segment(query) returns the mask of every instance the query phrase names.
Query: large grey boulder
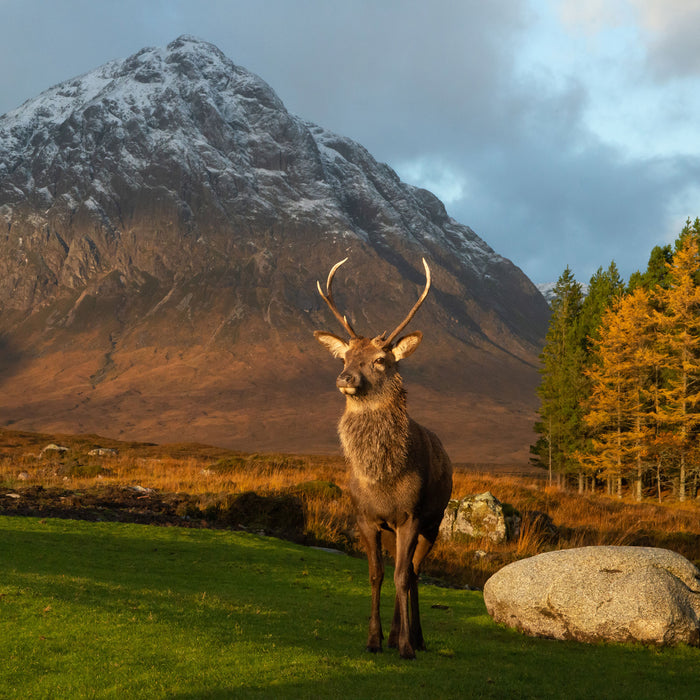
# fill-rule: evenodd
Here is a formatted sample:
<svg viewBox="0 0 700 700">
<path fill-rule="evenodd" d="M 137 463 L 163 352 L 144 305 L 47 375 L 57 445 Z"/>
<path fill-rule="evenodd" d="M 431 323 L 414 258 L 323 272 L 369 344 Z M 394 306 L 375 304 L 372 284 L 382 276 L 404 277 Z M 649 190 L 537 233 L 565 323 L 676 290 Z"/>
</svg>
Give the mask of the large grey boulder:
<svg viewBox="0 0 700 700">
<path fill-rule="evenodd" d="M 473 538 L 487 538 L 495 543 L 505 542 L 513 527 L 502 503 L 488 491 L 480 494 L 467 496 L 460 499 L 453 499 L 448 502 L 440 528 L 441 537 L 448 539 Z"/>
<path fill-rule="evenodd" d="M 668 550 L 648 547 L 595 546 L 548 552 L 510 564 L 493 575 L 484 586 L 484 599 L 488 611 L 495 621 L 517 628 L 530 635 L 560 639 L 573 639 L 586 642 L 605 641 L 623 642 L 632 641 L 657 645 L 669 645 L 682 642 L 694 645 L 700 644 L 700 570 L 681 555 Z"/>
</svg>

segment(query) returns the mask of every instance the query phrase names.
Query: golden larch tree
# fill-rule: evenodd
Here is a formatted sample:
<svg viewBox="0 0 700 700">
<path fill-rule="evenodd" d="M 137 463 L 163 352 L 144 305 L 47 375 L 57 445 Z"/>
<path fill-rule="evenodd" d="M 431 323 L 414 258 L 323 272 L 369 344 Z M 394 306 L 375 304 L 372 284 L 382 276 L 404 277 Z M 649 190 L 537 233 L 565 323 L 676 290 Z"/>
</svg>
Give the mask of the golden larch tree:
<svg viewBox="0 0 700 700">
<path fill-rule="evenodd" d="M 598 338 L 593 341 L 593 360 L 587 372 L 591 385 L 591 393 L 586 406 L 584 421 L 590 432 L 589 448 L 578 456 L 584 467 L 598 477 L 617 482 L 617 496 L 622 496 L 622 479 L 626 478 L 635 481 L 635 497 L 641 500 L 643 476 L 646 468 L 647 445 L 650 439 L 651 428 L 647 416 L 649 401 L 649 381 L 648 350 L 653 342 L 653 321 L 648 291 L 638 288 L 620 300 L 603 315 Z"/>
<path fill-rule="evenodd" d="M 696 282 L 700 266 L 700 253 L 698 247 L 698 233 L 690 229 L 680 240 L 680 245 L 668 267 L 668 286 L 657 290 L 660 309 L 656 313 L 663 351 L 662 368 L 665 375 L 665 380 L 660 390 L 659 417 L 663 441 L 675 454 L 678 467 L 678 497 L 682 502 L 687 497 L 687 479 L 691 465 L 689 458 L 695 451 L 694 447 L 700 422 L 700 288 Z"/>
</svg>

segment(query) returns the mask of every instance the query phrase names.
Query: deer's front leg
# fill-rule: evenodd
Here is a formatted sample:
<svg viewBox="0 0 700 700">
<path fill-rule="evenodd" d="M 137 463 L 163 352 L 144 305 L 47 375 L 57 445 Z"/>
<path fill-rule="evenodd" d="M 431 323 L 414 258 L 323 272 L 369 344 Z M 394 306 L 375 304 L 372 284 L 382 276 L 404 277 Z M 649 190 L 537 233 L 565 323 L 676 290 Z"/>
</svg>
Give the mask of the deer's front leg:
<svg viewBox="0 0 700 700">
<path fill-rule="evenodd" d="M 374 653 L 381 652 L 383 636 L 380 615 L 380 596 L 384 573 L 384 566 L 381 543 L 381 532 L 377 526 L 370 524 L 363 520 L 358 519 L 358 526 L 363 543 L 367 553 L 372 602 L 367 645 L 367 650 Z"/>
<path fill-rule="evenodd" d="M 410 591 L 415 588 L 417 580 L 413 567 L 413 557 L 417 542 L 419 522 L 411 517 L 397 529 L 396 534 L 395 580 L 396 596 L 393 629 L 398 621 L 398 647 L 401 658 L 411 659 L 415 658 L 415 653 L 411 631 L 410 602 Z M 392 629 L 392 638 L 396 630 Z"/>
</svg>

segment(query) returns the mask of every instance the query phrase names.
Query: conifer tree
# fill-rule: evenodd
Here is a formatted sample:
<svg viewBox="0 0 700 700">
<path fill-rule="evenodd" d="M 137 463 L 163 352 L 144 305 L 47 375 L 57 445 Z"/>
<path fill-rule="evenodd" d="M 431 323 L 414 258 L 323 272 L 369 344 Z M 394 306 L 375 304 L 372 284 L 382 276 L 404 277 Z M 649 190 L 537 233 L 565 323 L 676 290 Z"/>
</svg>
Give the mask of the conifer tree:
<svg viewBox="0 0 700 700">
<path fill-rule="evenodd" d="M 664 246 L 657 246 L 652 249 L 648 264 L 647 269 L 644 273 L 636 272 L 631 275 L 628 285 L 629 290 L 631 291 L 638 287 L 643 287 L 648 290 L 652 290 L 658 287 L 667 287 L 668 264 L 672 261 L 673 251 L 671 245 Z"/>
<path fill-rule="evenodd" d="M 647 348 L 651 342 L 651 310 L 648 293 L 642 287 L 620 300 L 603 314 L 598 336 L 593 342 L 592 360 L 586 372 L 591 384 L 591 392 L 583 422 L 590 428 L 592 440 L 588 450 L 578 454 L 583 466 L 610 480 L 615 479 L 617 483 L 617 495 L 622 496 L 622 478 L 634 479 L 636 499 L 641 500 L 643 475 L 646 469 L 646 446 L 650 439 L 650 428 L 647 419 L 647 411 L 649 403 L 648 386 Z"/>
<path fill-rule="evenodd" d="M 589 367 L 593 357 L 592 346 L 598 337 L 602 318 L 605 313 L 620 297 L 624 292 L 625 285 L 613 260 L 606 271 L 601 266 L 590 279 L 586 296 L 583 300 L 578 326 L 583 350 L 583 370 Z M 580 389 L 580 400 L 583 406 L 589 402 L 592 389 L 590 376 L 584 372 Z M 585 472 L 589 472 L 594 487 L 598 470 L 590 464 L 588 469 L 583 468 L 586 464 L 585 460 L 577 459 L 582 468 L 579 474 L 579 491 L 583 491 L 583 480 L 587 478 Z M 586 426 L 582 424 L 582 451 L 592 447 Z"/>
<path fill-rule="evenodd" d="M 592 342 L 597 336 L 603 314 L 621 297 L 625 289 L 625 284 L 614 261 L 612 261 L 606 271 L 601 266 L 590 279 L 587 293 L 583 301 L 582 306 L 579 325 L 587 355 Z"/>
<path fill-rule="evenodd" d="M 538 392 L 541 401 L 540 418 L 534 429 L 542 436 L 533 448 L 540 465 L 548 469 L 550 483 L 555 472 L 561 475 L 569 474 L 577 464 L 573 457 L 581 439 L 581 411 L 580 404 L 583 374 L 582 370 L 584 353 L 582 347 L 579 320 L 583 298 L 581 286 L 576 280 L 571 270 L 567 267 L 555 286 L 550 324 L 541 358 L 542 362 L 542 379 Z"/>
<path fill-rule="evenodd" d="M 678 496 L 681 501 L 685 500 L 689 460 L 700 423 L 700 288 L 696 283 L 700 268 L 700 254 L 698 243 L 700 226 L 687 225 L 679 239 L 676 252 L 668 268 L 668 289 L 660 288 L 658 292 L 661 308 L 656 314 L 664 351 L 664 369 L 666 373 L 666 381 L 660 392 L 659 420 L 667 443 L 673 447 L 678 461 Z"/>
<path fill-rule="evenodd" d="M 648 301 L 648 316 L 644 329 L 647 341 L 640 352 L 640 363 L 647 373 L 646 393 L 647 397 L 645 446 L 645 454 L 655 470 L 655 479 L 658 499 L 661 503 L 662 485 L 662 477 L 666 476 L 666 466 L 668 462 L 668 453 L 662 425 L 661 404 L 661 391 L 664 384 L 665 374 L 664 370 L 666 355 L 663 344 L 663 337 L 658 326 L 657 302 L 655 292 L 650 291 Z"/>
</svg>

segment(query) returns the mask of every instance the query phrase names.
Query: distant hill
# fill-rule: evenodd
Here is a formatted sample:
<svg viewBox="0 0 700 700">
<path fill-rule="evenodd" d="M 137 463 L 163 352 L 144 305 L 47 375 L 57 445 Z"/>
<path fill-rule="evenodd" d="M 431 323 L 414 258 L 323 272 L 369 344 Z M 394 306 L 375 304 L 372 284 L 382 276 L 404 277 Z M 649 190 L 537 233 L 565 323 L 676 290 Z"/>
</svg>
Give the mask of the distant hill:
<svg viewBox="0 0 700 700">
<path fill-rule="evenodd" d="M 233 63 L 209 43 L 184 35 L 163 48 L 149 48 L 57 85 L 0 118 L 0 280 L 0 422 L 20 428 L 92 432 L 136 439 L 201 441 L 248 450 L 336 451 L 335 423 L 343 402 L 333 385 L 337 367 L 312 338 L 314 328 L 341 331 L 315 290 L 335 261 L 350 256 L 336 280 L 336 298 L 358 331 L 367 335 L 393 329 L 414 302 L 423 284 L 422 255 L 429 259 L 434 278 L 432 294 L 410 326 L 427 334 L 422 347 L 404 366 L 411 414 L 437 430 L 456 459 L 501 462 L 526 458 L 534 415 L 537 359 L 550 310 L 541 294 L 520 270 L 447 213 L 435 195 L 405 183 L 358 144 L 290 114 L 263 80 Z"/>
</svg>

